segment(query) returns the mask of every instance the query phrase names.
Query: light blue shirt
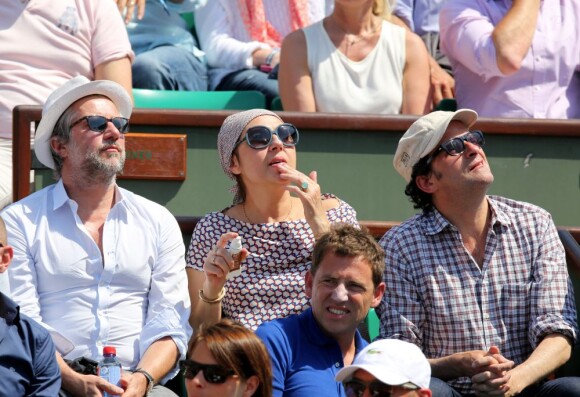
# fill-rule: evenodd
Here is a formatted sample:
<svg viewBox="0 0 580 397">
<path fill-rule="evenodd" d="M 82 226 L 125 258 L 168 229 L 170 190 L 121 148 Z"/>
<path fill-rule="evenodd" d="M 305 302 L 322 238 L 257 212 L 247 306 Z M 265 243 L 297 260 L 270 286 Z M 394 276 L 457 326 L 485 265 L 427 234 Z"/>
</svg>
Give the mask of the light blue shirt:
<svg viewBox="0 0 580 397">
<path fill-rule="evenodd" d="M 184 359 L 191 330 L 188 324 L 190 305 L 185 268 L 183 240 L 178 224 L 169 211 L 156 203 L 118 187 L 115 194 L 116 201 L 110 211 L 103 227 L 102 252 L 84 226 L 77 213 L 77 203 L 68 196 L 61 180 L 6 208 L 2 213 L 8 232 L 8 241 L 14 250 L 14 258 L 9 271 L 12 299 L 20 305 L 20 310 L 50 330 L 58 348 L 63 346 L 62 340 L 54 337 L 57 333 L 72 343 L 70 352 L 63 357 L 70 359 L 84 356 L 97 360 L 101 359 L 103 346 L 110 345 L 117 348 L 117 356 L 125 368 L 135 368 L 148 347 L 158 339 L 168 336 L 172 338 Z M 178 372 L 176 367 L 165 379 Z"/>
<path fill-rule="evenodd" d="M 207 0 L 184 0 L 183 3 L 175 4 L 170 1 L 158 0 L 148 0 L 146 3 L 145 13 L 143 19 L 139 20 L 135 16 L 127 26 L 127 30 L 132 48 L 136 55 L 150 50 L 156 47 L 167 45 L 177 46 L 193 52 L 196 57 L 203 59 L 205 54 L 200 50 L 194 37 L 188 28 L 186 22 L 180 14 L 192 12 L 198 9 L 206 4 Z"/>
<path fill-rule="evenodd" d="M 448 0 L 397 0 L 393 10 L 393 13 L 404 21 L 409 26 L 412 31 L 421 36 L 427 33 L 439 33 L 439 12 L 443 5 Z"/>
</svg>

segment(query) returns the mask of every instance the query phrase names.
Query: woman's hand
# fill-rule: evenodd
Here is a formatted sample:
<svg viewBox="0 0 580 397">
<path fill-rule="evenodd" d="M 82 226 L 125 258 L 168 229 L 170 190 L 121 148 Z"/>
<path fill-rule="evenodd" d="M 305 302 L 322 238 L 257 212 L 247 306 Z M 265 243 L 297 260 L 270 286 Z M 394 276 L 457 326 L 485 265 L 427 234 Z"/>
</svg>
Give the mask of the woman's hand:
<svg viewBox="0 0 580 397">
<path fill-rule="evenodd" d="M 313 232 L 315 238 L 324 233 L 330 230 L 330 224 L 326 215 L 326 212 L 322 203 L 320 186 L 317 182 L 317 172 L 313 171 L 307 176 L 301 172 L 288 166 L 284 163 L 281 163 L 281 170 L 280 177 L 289 180 L 292 184 L 287 185 L 286 189 L 297 196 L 302 202 L 304 210 L 304 215 Z"/>
<path fill-rule="evenodd" d="M 226 248 L 228 242 L 239 235 L 234 232 L 229 232 L 222 235 L 212 250 L 207 255 L 204 262 L 203 269 L 206 277 L 203 288 L 204 294 L 206 298 L 211 300 L 217 298 L 225 284 L 227 275 L 234 264 L 233 258 Z M 244 247 L 241 252 L 241 259 L 242 261 L 248 256 L 248 252 Z"/>
</svg>

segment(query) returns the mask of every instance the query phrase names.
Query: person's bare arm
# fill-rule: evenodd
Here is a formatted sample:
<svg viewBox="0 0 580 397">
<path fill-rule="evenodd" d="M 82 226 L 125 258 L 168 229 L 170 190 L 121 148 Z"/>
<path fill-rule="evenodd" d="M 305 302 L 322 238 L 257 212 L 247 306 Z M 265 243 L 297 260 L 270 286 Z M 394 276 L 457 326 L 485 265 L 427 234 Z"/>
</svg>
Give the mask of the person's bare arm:
<svg viewBox="0 0 580 397">
<path fill-rule="evenodd" d="M 179 351 L 177 346 L 171 337 L 167 336 L 157 340 L 148 347 L 138 364 L 138 368 L 142 369 L 151 375 L 155 381 L 159 381 L 169 373 L 174 367 L 179 357 Z M 148 383 L 147 379 L 144 374 L 138 372 L 132 373 L 124 372 L 122 379 L 124 390 L 123 397 L 138 397 L 146 395 Z"/>
<path fill-rule="evenodd" d="M 443 69 L 432 56 L 432 55 L 428 53 L 429 66 L 432 100 L 433 106 L 436 106 L 443 98 L 455 98 L 455 82 L 453 77 Z M 401 19 L 395 15 L 391 15 L 391 22 L 406 29 L 407 31 L 411 31 L 408 25 Z"/>
<path fill-rule="evenodd" d="M 316 107 L 312 83 L 312 77 L 308 68 L 307 56 L 306 38 L 303 31 L 299 30 L 292 33 L 285 38 L 282 46 L 278 78 L 280 94 L 284 110 L 289 111 L 316 112 Z"/>
<path fill-rule="evenodd" d="M 234 264 L 233 259 L 231 255 L 226 248 L 229 241 L 238 236 L 236 232 L 227 232 L 222 235 L 213 249 L 208 252 L 204 261 L 203 271 L 190 268 L 186 268 L 188 280 L 188 286 L 191 304 L 191 312 L 189 320 L 191 327 L 193 328 L 194 334 L 201 325 L 211 325 L 217 322 L 221 319 L 221 313 L 222 309 L 221 300 L 223 296 L 227 275 Z M 248 250 L 242 249 L 242 262 L 248 255 Z M 203 291 L 204 300 L 201 297 L 200 291 Z"/>
<path fill-rule="evenodd" d="M 209 304 L 202 301 L 199 296 L 199 291 L 203 289 L 205 278 L 204 272 L 191 268 L 186 268 L 186 271 L 188 279 L 188 286 L 191 303 L 191 312 L 189 322 L 195 333 L 202 324 L 212 324 L 218 322 L 221 318 L 221 303 Z M 204 295 L 209 298 L 213 299 L 217 297 L 219 293 L 219 289 L 217 292 L 204 290 Z"/>
<path fill-rule="evenodd" d="M 409 31 L 411 31 L 410 27 L 406 24 L 404 20 L 400 18 L 396 15 L 395 14 L 391 14 L 389 21 L 394 24 L 404 28 Z"/>
<path fill-rule="evenodd" d="M 403 102 L 401 112 L 403 114 L 423 115 L 430 111 L 432 102 L 431 95 L 430 78 L 428 54 L 422 40 L 415 34 L 409 31 L 405 31 L 406 55 L 406 61 L 403 78 Z"/>
<path fill-rule="evenodd" d="M 511 377 L 508 383 L 509 389 L 508 395 L 515 395 L 521 392 L 524 388 L 545 378 L 568 361 L 571 355 L 572 347 L 568 338 L 560 334 L 551 334 L 544 338 L 532 353 L 528 359 L 509 372 Z"/>
<path fill-rule="evenodd" d="M 95 80 L 111 80 L 117 82 L 125 88 L 132 99 L 132 82 L 131 61 L 128 56 L 123 58 L 101 63 L 95 67 Z"/>
<path fill-rule="evenodd" d="M 495 27 L 492 33 L 492 38 L 496 51 L 497 64 L 500 71 L 507 75 L 514 73 L 520 69 L 521 63 L 528 52 L 530 48 L 537 24 L 540 6 L 540 0 L 513 0 L 511 8 L 504 17 Z"/>
</svg>

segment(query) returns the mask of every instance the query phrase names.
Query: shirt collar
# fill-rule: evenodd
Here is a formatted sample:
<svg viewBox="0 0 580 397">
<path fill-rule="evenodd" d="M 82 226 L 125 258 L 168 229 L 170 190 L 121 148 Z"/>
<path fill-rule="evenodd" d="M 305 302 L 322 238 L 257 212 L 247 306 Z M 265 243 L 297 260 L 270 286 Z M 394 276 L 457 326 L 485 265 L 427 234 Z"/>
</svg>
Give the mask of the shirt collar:
<svg viewBox="0 0 580 397">
<path fill-rule="evenodd" d="M 501 224 L 504 225 L 511 225 L 512 221 L 508 214 L 504 211 L 502 209 L 498 202 L 497 202 L 493 196 L 489 196 L 487 197 L 492 213 L 491 225 Z"/>
<path fill-rule="evenodd" d="M 422 216 L 421 225 L 426 235 L 434 235 L 439 233 L 447 227 L 455 227 L 434 207 L 433 210 L 428 212 Z M 491 225 L 495 226 L 497 223 L 507 225 L 511 224 L 511 218 L 501 209 L 496 200 L 494 200 L 493 196 L 487 196 L 488 203 L 492 212 Z"/>
<path fill-rule="evenodd" d="M 316 320 L 310 307 L 307 310 L 300 314 L 306 330 L 307 331 L 306 336 L 312 343 L 321 346 L 336 346 L 337 344 L 336 340 L 330 337 L 323 332 Z M 367 344 L 357 329 L 354 336 L 355 342 L 355 349 L 357 353 Z"/>
<path fill-rule="evenodd" d="M 72 207 L 76 212 L 78 205 L 74 200 L 70 199 L 67 193 L 63 183 L 62 179 L 60 179 L 55 185 L 52 195 L 53 195 L 53 211 L 57 210 L 64 205 L 69 202 L 71 203 Z M 114 206 L 122 202 L 123 202 L 124 198 L 121 190 L 115 183 L 115 202 Z"/>
</svg>

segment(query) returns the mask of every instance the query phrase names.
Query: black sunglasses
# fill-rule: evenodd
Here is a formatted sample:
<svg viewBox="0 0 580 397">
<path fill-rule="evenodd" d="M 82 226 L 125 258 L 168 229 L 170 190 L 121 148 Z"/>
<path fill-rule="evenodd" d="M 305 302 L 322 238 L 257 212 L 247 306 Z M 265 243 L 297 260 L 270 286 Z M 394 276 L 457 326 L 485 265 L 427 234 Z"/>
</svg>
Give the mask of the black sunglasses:
<svg viewBox="0 0 580 397">
<path fill-rule="evenodd" d="M 180 367 L 184 372 L 184 377 L 188 379 L 193 379 L 199 372 L 201 370 L 206 381 L 212 384 L 223 384 L 230 376 L 235 375 L 235 372 L 220 365 L 212 364 L 202 364 L 192 360 L 187 359 L 180 361 Z"/>
<path fill-rule="evenodd" d="M 475 130 L 467 133 L 461 136 L 450 139 L 447 141 L 442 143 L 437 149 L 430 157 L 431 161 L 439 152 L 443 150 L 448 154 L 452 156 L 457 156 L 461 154 L 465 151 L 465 141 L 476 145 L 480 147 L 484 146 L 485 140 L 482 131 Z"/>
<path fill-rule="evenodd" d="M 106 130 L 108 122 L 112 122 L 115 127 L 119 132 L 124 134 L 128 131 L 129 125 L 129 119 L 122 117 L 114 117 L 110 119 L 103 116 L 94 115 L 92 116 L 85 116 L 71 124 L 71 128 L 78 124 L 84 120 L 86 120 L 90 130 L 97 132 L 102 133 Z"/>
<path fill-rule="evenodd" d="M 362 397 L 366 389 L 369 389 L 371 396 L 376 397 L 391 397 L 393 386 L 381 382 L 377 380 L 373 380 L 369 382 L 365 382 L 359 379 L 352 378 L 343 382 L 344 389 L 347 397 Z M 416 390 L 420 388 L 411 383 L 406 383 L 406 384 L 399 386 L 410 390 Z"/>
<path fill-rule="evenodd" d="M 243 142 L 246 141 L 251 148 L 259 150 L 267 147 L 271 144 L 274 134 L 278 137 L 285 147 L 294 147 L 299 142 L 299 133 L 297 128 L 293 125 L 288 123 L 284 123 L 272 130 L 265 126 L 256 126 L 248 129 L 244 138 L 236 143 L 234 150 Z"/>
</svg>

